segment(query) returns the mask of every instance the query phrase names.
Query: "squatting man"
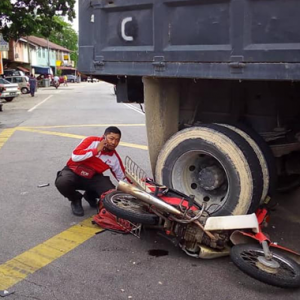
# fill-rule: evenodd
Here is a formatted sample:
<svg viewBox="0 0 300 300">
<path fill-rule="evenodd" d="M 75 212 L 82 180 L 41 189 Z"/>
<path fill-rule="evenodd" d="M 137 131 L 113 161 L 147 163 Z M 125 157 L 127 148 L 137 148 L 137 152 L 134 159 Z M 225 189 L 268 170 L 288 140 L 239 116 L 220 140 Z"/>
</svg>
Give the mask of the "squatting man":
<svg viewBox="0 0 300 300">
<path fill-rule="evenodd" d="M 124 166 L 118 154 L 115 150 L 119 143 L 121 138 L 121 132 L 117 127 L 111 126 L 106 129 L 102 137 L 91 136 L 84 139 L 79 144 L 74 150 L 71 157 L 68 161 L 66 166 L 62 170 L 57 173 L 55 184 L 59 192 L 71 202 L 71 208 L 74 215 L 79 216 L 84 216 L 84 211 L 82 205 L 82 197 L 87 201 L 92 208 L 97 208 L 97 200 L 101 194 L 115 187 L 108 176 L 104 176 L 102 173 L 109 169 L 117 180 L 126 180 Z M 80 193 L 79 190 L 84 191 L 84 194 Z"/>
</svg>

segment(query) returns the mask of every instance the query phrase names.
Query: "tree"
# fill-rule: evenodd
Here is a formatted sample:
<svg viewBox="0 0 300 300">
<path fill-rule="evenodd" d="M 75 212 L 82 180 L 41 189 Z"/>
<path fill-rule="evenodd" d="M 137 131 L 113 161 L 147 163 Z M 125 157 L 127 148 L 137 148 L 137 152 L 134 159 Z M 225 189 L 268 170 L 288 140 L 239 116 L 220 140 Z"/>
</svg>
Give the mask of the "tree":
<svg viewBox="0 0 300 300">
<path fill-rule="evenodd" d="M 0 0 L 0 28 L 6 40 L 13 39 L 17 39 L 22 36 L 34 35 L 36 32 L 40 32 L 44 37 L 48 37 L 51 33 L 51 31 L 58 31 L 62 29 L 60 24 L 55 21 L 54 16 L 56 15 L 63 16 L 67 16 L 69 21 L 73 20 L 75 16 L 74 6 L 76 0 Z"/>
<path fill-rule="evenodd" d="M 61 31 L 55 31 L 53 30 L 48 37 L 50 41 L 54 43 L 64 47 L 72 51 L 71 54 L 71 60 L 73 60 L 77 65 L 78 55 L 77 53 L 78 49 L 78 36 L 76 32 L 72 27 L 72 25 L 64 21 L 62 17 L 53 16 L 54 21 L 59 25 L 57 26 L 61 27 Z M 41 34 L 40 37 L 46 37 Z"/>
</svg>

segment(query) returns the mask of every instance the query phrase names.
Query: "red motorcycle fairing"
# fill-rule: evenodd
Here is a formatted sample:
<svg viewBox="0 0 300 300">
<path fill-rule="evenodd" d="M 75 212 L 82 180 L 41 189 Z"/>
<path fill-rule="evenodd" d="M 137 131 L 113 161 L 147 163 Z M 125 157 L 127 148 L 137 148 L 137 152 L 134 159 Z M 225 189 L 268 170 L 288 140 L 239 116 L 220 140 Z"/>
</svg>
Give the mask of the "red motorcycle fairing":
<svg viewBox="0 0 300 300">
<path fill-rule="evenodd" d="M 195 211 L 199 210 L 199 207 L 193 205 L 192 207 L 189 207 L 189 202 L 183 198 L 179 198 L 179 196 L 173 195 L 175 196 L 171 196 L 160 194 L 158 194 L 158 198 L 161 199 L 167 203 L 174 206 L 180 206 L 180 205 L 191 210 Z M 149 184 L 149 185 L 147 184 L 148 187 L 151 191 L 153 194 L 155 191 L 155 187 L 152 186 L 154 185 Z M 168 193 L 171 194 L 173 193 Z"/>
<path fill-rule="evenodd" d="M 114 215 L 109 212 L 104 208 L 101 208 L 98 214 L 94 215 L 93 218 L 93 223 L 96 224 L 101 227 L 101 228 L 120 232 L 125 233 L 130 233 L 132 229 L 132 227 L 130 223 L 126 220 L 125 220 L 118 218 Z"/>
<path fill-rule="evenodd" d="M 116 217 L 116 216 L 105 209 L 102 204 L 102 201 L 105 196 L 106 195 L 116 190 L 112 189 L 100 195 L 101 200 L 99 203 L 98 213 L 97 214 L 93 216 L 93 220 L 92 223 L 96 224 L 102 228 L 105 229 L 116 231 L 123 233 L 130 233 L 132 230 L 132 226 L 129 221 L 119 218 Z"/>
</svg>

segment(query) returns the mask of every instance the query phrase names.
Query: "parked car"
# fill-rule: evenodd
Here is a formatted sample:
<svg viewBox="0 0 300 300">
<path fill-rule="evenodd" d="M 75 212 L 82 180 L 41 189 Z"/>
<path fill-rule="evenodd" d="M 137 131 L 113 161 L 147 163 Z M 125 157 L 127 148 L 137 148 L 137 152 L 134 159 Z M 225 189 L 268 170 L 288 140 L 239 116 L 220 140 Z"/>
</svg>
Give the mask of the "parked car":
<svg viewBox="0 0 300 300">
<path fill-rule="evenodd" d="M 77 81 L 77 76 L 75 75 L 67 75 L 67 80 L 68 82 L 72 82 L 73 83 Z"/>
<path fill-rule="evenodd" d="M 29 93 L 30 87 L 29 82 L 29 78 L 26 76 L 8 76 L 4 78 L 11 83 L 17 83 L 19 86 L 22 94 L 26 94 Z"/>
<path fill-rule="evenodd" d="M 8 102 L 11 102 L 14 98 L 19 96 L 21 93 L 18 84 L 11 83 L 8 81 L 2 78 L 0 78 L 0 99 L 4 99 Z"/>
<path fill-rule="evenodd" d="M 14 69 L 5 69 L 4 71 L 4 75 L 7 76 L 25 76 L 25 73 L 22 71 Z"/>
<path fill-rule="evenodd" d="M 87 82 L 98 82 L 100 81 L 96 78 L 94 78 L 88 77 L 87 80 Z"/>
</svg>

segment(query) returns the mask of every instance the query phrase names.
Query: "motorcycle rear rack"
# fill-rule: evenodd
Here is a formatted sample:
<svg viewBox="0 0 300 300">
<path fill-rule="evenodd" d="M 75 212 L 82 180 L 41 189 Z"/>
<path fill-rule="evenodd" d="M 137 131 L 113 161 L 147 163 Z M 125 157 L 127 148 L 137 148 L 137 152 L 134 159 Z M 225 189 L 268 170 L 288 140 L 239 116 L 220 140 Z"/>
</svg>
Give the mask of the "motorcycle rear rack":
<svg viewBox="0 0 300 300">
<path fill-rule="evenodd" d="M 125 163 L 126 176 L 137 186 L 141 189 L 147 192 L 151 192 L 150 191 L 146 184 L 146 180 L 147 176 L 146 172 L 142 169 L 128 156 L 126 156 L 124 165 Z"/>
<path fill-rule="evenodd" d="M 127 220 L 127 222 L 129 222 L 132 227 L 130 231 L 126 231 L 128 232 L 134 236 L 140 239 L 142 227 L 142 224 L 138 223 L 133 223 Z M 122 223 L 117 220 L 117 223 L 122 227 L 127 230 L 127 229 Z"/>
</svg>

